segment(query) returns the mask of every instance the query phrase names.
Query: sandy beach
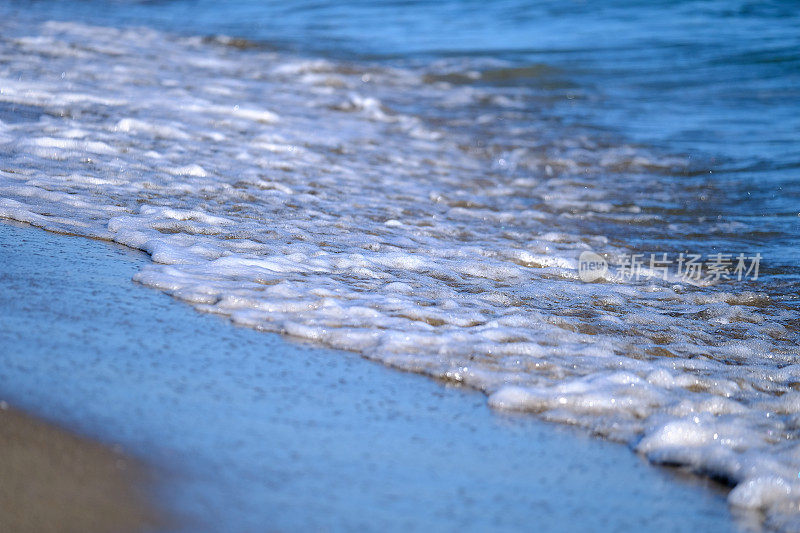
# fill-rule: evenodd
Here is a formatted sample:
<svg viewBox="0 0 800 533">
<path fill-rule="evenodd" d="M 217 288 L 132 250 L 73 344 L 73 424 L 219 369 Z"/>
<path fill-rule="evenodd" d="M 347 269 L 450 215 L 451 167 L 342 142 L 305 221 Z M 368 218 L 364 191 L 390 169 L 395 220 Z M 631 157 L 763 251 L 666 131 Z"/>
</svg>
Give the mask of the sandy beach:
<svg viewBox="0 0 800 533">
<path fill-rule="evenodd" d="M 0 518 L 3 531 L 20 533 L 48 533 L 69 532 L 100 533 L 145 531 L 164 526 L 144 492 L 143 484 L 145 471 L 140 464 L 119 452 L 31 417 L 10 407 L 4 401 L 0 407 Z"/>
</svg>

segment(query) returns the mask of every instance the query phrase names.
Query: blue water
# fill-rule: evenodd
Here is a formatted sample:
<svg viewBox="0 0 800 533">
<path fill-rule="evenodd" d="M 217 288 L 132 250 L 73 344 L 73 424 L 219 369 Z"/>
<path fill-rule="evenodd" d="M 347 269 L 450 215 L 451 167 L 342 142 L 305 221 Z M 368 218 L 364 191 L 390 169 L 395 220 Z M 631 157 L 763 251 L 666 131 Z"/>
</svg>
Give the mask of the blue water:
<svg viewBox="0 0 800 533">
<path fill-rule="evenodd" d="M 628 369 L 642 362 L 708 378 L 707 387 L 728 402 L 728 386 L 741 388 L 735 400 L 747 409 L 718 417 L 733 422 L 735 438 L 764 437 L 751 455 L 779 464 L 795 480 L 796 456 L 789 448 L 798 440 L 795 407 L 785 407 L 796 390 L 791 365 L 795 362 L 800 308 L 800 5 L 796 2 L 0 2 L 0 19 L 11 21 L 7 35 L 0 36 L 10 99 L 0 99 L 0 119 L 11 124 L 1 170 L 8 173 L 6 216 L 60 229 L 55 219 L 73 224 L 62 230 L 109 238 L 116 230 L 136 228 L 117 221 L 112 231 L 107 216 L 120 206 L 135 214 L 142 202 L 262 222 L 248 237 L 271 231 L 287 214 L 258 184 L 233 181 L 259 172 L 253 162 L 265 154 L 253 136 L 284 133 L 287 148 L 311 146 L 315 159 L 294 161 L 302 166 L 269 167 L 270 177 L 299 191 L 311 191 L 291 209 L 284 239 L 298 245 L 294 229 L 307 231 L 316 251 L 336 242 L 331 257 L 381 254 L 362 245 L 375 239 L 407 251 L 406 236 L 433 235 L 430 250 L 489 266 L 496 254 L 524 248 L 529 239 L 546 237 L 545 250 L 567 243 L 577 248 L 605 242 L 612 251 L 763 255 L 759 281 L 708 288 L 667 287 L 661 300 L 645 284 L 589 287 L 526 269 L 523 285 L 502 277 L 475 280 L 473 269 L 458 270 L 465 275 L 450 284 L 465 305 L 455 310 L 437 298 L 414 303 L 413 317 L 394 330 L 358 323 L 372 332 L 396 334 L 393 343 L 418 326 L 431 304 L 447 318 L 445 331 L 469 333 L 473 294 L 499 290 L 508 299 L 478 304 L 490 319 L 502 316 L 521 295 L 521 313 L 541 313 L 565 331 L 603 333 Z M 338 276 L 292 278 L 304 296 L 324 285 L 390 313 L 398 294 Z M 216 247 L 239 235 L 201 226 L 166 226 L 148 218 L 147 227 L 161 238 L 207 237 Z M 148 41 L 147 31 L 122 34 L 100 29 L 40 24 L 55 18 L 104 26 L 150 26 L 169 33 L 206 38 Z M 497 361 L 490 356 L 484 368 L 473 358 L 473 343 L 431 350 L 425 364 L 438 364 L 446 352 L 455 368 L 491 369 Z M 235 122 L 205 120 L 205 112 L 275 110 L 284 122 L 270 131 L 270 119 L 239 128 Z M 378 263 L 383 275 L 439 290 L 444 279 L 436 270 L 399 273 L 402 263 Z M 655 455 L 656 460 L 691 463 L 697 471 L 732 477 L 711 452 L 692 463 L 692 456 Z M 569 358 L 558 368 L 573 378 L 608 372 L 601 359 Z M 705 414 L 704 392 L 691 384 L 657 389 Z M 122 168 L 145 180 L 131 189 L 98 188 L 83 178 L 104 179 Z M 160 125 L 160 119 L 189 131 L 185 136 L 140 135 L 124 126 L 130 117 L 142 119 L 139 129 Z M 394 240 L 385 234 L 389 216 L 425 221 Z M 154 189 L 165 172 L 195 185 L 186 198 L 174 197 L 172 180 Z M 391 120 L 375 128 L 368 111 L 384 111 L 411 126 L 398 135 Z M 109 144 L 104 158 L 71 138 L 76 131 Z M 141 280 L 155 287 L 172 287 L 168 269 L 152 269 Z M 593 291 L 607 289 L 624 310 L 603 309 Z M 418 145 L 410 130 L 440 134 L 447 142 Z M 316 322 L 297 311 L 281 317 L 293 326 Z M 598 426 L 592 418 L 565 418 L 589 427 L 623 427 L 617 437 L 625 441 L 624 425 Z M 335 170 L 333 183 L 318 187 L 318 168 Z M 450 379 L 453 373 L 409 364 L 403 367 Z M 241 216 L 238 196 L 233 202 L 229 189 L 252 193 Z M 269 248 L 282 240 L 269 236 L 260 251 L 283 256 L 285 250 Z M 333 325 L 352 325 L 353 308 L 346 307 Z M 163 152 L 174 167 L 149 161 L 150 150 Z M 447 344 L 442 329 L 430 332 L 429 345 Z M 306 69 L 283 77 L 277 67 L 304 64 Z M 123 94 L 129 101 L 119 109 L 101 102 Z M 353 339 L 337 337 L 338 347 L 361 350 Z M 426 350 L 410 341 L 400 345 L 417 357 Z M 218 281 L 217 271 L 198 275 L 204 284 Z M 200 85 L 214 89 L 193 107 Z M 716 365 L 718 374 L 694 364 L 705 359 Z M 151 95 L 163 91 L 164 105 L 151 106 Z M 81 207 L 95 203 L 107 211 L 96 215 Z M 218 191 L 217 203 L 207 202 L 204 190 Z M 77 92 L 60 100 L 61 83 Z M 326 68 L 315 72 L 314 59 L 327 58 Z M 779 414 L 772 430 L 761 416 Z M 397 364 L 395 357 L 379 351 L 377 359 Z M 374 195 L 374 205 L 363 205 L 364 190 Z M 109 36 L 121 36 L 119 57 Z M 379 102 L 370 108 L 351 94 Z M 749 291 L 767 293 L 769 298 L 749 298 Z M 305 84 L 304 75 L 318 76 L 318 83 Z M 469 155 L 470 166 L 462 167 L 461 152 Z M 547 344 L 544 357 L 559 360 Z"/>
<path fill-rule="evenodd" d="M 158 467 L 158 503 L 174 517 L 177 531 L 527 531 L 566 531 L 573 527 L 610 531 L 650 528 L 675 531 L 739 529 L 726 510 L 723 492 L 698 484 L 680 483 L 667 471 L 651 468 L 624 448 L 530 418 L 493 414 L 480 394 L 463 388 L 444 390 L 438 383 L 364 361 L 356 355 L 295 344 L 274 335 L 233 327 L 216 317 L 201 315 L 160 293 L 129 283 L 129 279 L 149 258 L 105 243 L 0 224 L 0 286 L 7 297 L 0 302 L 0 398 L 18 407 L 116 445 Z M 46 337 L 31 323 L 47 329 Z"/>
<path fill-rule="evenodd" d="M 780 277 L 784 301 L 795 302 L 800 219 L 800 2 L 692 1 L 637 2 L 621 0 L 602 2 L 513 0 L 499 1 L 301 1 L 297 2 L 182 0 L 166 2 L 43 1 L 5 3 L 0 10 L 6 17 L 77 20 L 106 25 L 146 25 L 173 32 L 196 35 L 227 34 L 279 49 L 358 62 L 375 62 L 440 70 L 448 81 L 493 86 L 522 98 L 526 106 L 501 122 L 475 128 L 476 144 L 488 146 L 495 152 L 522 144 L 534 137 L 540 150 L 554 152 L 559 140 L 588 136 L 603 147 L 629 143 L 683 159 L 681 165 L 631 177 L 635 180 L 666 182 L 668 200 L 637 198 L 628 190 L 629 200 L 689 224 L 698 224 L 698 235 L 708 235 L 701 223 L 714 219 L 740 224 L 741 229 L 709 238 L 687 233 L 677 243 L 670 228 L 655 228 L 648 234 L 604 227 L 598 231 L 649 250 L 672 251 L 688 246 L 703 253 L 756 250 L 766 254 L 765 274 Z M 434 108 L 417 106 L 415 114 L 442 122 L 455 117 L 441 116 Z M 476 70 L 481 77 L 462 76 Z"/>
</svg>

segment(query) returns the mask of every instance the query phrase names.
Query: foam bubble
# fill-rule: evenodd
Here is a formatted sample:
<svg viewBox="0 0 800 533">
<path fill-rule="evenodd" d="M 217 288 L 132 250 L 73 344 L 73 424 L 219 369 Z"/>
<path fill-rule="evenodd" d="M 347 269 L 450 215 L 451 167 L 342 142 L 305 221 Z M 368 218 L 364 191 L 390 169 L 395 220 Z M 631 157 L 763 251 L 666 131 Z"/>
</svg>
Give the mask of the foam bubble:
<svg viewBox="0 0 800 533">
<path fill-rule="evenodd" d="M 628 444 L 653 461 L 678 464 L 731 481 L 731 504 L 764 510 L 771 524 L 793 524 L 798 503 L 800 404 L 796 391 L 800 379 L 794 315 L 779 302 L 752 286 L 690 286 L 677 279 L 623 282 L 610 275 L 589 283 L 581 282 L 576 265 L 581 252 L 600 249 L 619 256 L 628 252 L 616 232 L 674 225 L 668 214 L 637 204 L 635 199 L 667 194 L 655 187 L 637 196 L 628 189 L 653 182 L 631 179 L 632 172 L 681 164 L 629 146 L 609 147 L 581 136 L 532 142 L 532 129 L 494 131 L 495 116 L 510 120 L 525 107 L 507 89 L 425 82 L 427 72 L 312 60 L 252 49 L 245 55 L 191 38 L 178 38 L 148 30 L 119 30 L 59 22 L 29 28 L 3 21 L 0 101 L 42 110 L 37 119 L 1 123 L 0 216 L 58 231 L 108 239 L 148 252 L 154 261 L 134 279 L 236 323 L 360 352 L 386 364 L 479 388 L 496 408 L 535 412 L 549 420 L 575 424 Z M 438 115 L 436 125 L 413 114 L 411 102 Z M 472 141 L 501 135 L 504 146 L 481 147 Z M 480 106 L 488 120 L 475 122 L 474 106 Z M 51 72 L 69 72 L 68 79 L 53 78 Z"/>
</svg>

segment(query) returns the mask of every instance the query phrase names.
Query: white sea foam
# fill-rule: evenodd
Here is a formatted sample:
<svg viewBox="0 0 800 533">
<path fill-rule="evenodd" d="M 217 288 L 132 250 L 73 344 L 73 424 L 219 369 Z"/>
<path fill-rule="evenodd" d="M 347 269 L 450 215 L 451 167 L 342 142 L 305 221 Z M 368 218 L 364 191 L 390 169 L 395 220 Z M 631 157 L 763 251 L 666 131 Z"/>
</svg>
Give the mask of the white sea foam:
<svg viewBox="0 0 800 533">
<path fill-rule="evenodd" d="M 415 100 L 455 114 L 449 125 L 467 124 L 460 108 L 491 99 L 494 113 L 520 108 L 513 94 L 493 95 L 468 86 L 424 82 L 424 72 L 299 59 L 261 51 L 244 51 L 192 38 L 177 38 L 147 30 L 120 30 L 60 22 L 24 29 L 5 21 L 0 42 L 0 110 L 24 106 L 40 110 L 39 118 L 0 123 L 0 216 L 58 231 L 108 239 L 148 252 L 154 261 L 134 279 L 238 323 L 352 350 L 393 366 L 462 383 L 485 391 L 493 407 L 537 412 L 546 419 L 578 425 L 628 444 L 655 462 L 679 464 L 732 482 L 731 504 L 765 511 L 772 524 L 788 529 L 798 526 L 800 497 L 800 407 L 796 339 L 791 313 L 752 286 L 696 287 L 658 281 L 582 283 L 576 269 L 578 254 L 594 248 L 621 254 L 628 250 L 581 223 L 588 220 L 637 228 L 665 221 L 620 197 L 612 170 L 676 165 L 628 147 L 606 149 L 587 138 L 552 141 L 546 154 L 525 138 L 499 156 L 472 146 L 469 132 L 434 126 L 402 110 Z M 603 169 L 603 180 L 588 169 Z"/>
</svg>

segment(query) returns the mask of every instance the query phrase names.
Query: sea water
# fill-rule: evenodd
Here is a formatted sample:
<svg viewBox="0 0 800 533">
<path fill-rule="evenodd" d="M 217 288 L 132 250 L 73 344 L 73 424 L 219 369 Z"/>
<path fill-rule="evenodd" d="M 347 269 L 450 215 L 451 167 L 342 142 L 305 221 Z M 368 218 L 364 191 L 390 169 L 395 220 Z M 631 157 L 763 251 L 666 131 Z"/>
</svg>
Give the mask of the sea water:
<svg viewBox="0 0 800 533">
<path fill-rule="evenodd" d="M 788 529 L 800 526 L 800 368 L 797 364 L 800 212 L 800 53 L 799 12 L 792 3 L 702 2 L 503 2 L 293 3 L 179 2 L 50 2 L 2 4 L 0 15 L 0 216 L 58 231 L 114 241 L 149 253 L 153 262 L 135 276 L 136 281 L 241 324 L 356 352 L 388 365 L 475 387 L 498 409 L 527 411 L 625 442 L 654 462 L 683 465 L 735 485 L 729 499 L 733 506 L 764 511 L 768 524 Z"/>
<path fill-rule="evenodd" d="M 200 313 L 161 293 L 130 282 L 130 277 L 150 259 L 144 254 L 113 244 L 2 223 L 0 232 L 0 399 L 18 408 L 119 449 L 148 465 L 148 493 L 167 517 L 159 531 L 196 533 L 286 531 L 427 531 L 492 532 L 593 530 L 738 531 L 758 524 L 758 513 L 729 513 L 721 486 L 667 469 L 654 468 L 618 444 L 595 439 L 579 429 L 545 423 L 525 414 L 491 410 L 480 392 L 398 372 L 358 356 L 229 324 L 224 318 Z"/>
</svg>

